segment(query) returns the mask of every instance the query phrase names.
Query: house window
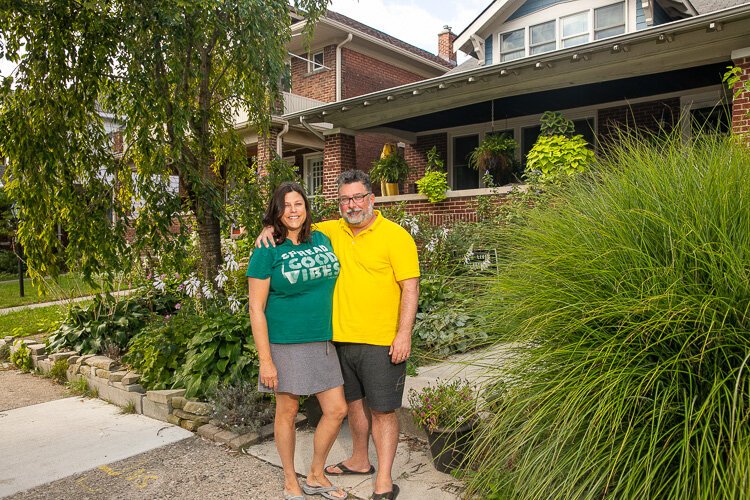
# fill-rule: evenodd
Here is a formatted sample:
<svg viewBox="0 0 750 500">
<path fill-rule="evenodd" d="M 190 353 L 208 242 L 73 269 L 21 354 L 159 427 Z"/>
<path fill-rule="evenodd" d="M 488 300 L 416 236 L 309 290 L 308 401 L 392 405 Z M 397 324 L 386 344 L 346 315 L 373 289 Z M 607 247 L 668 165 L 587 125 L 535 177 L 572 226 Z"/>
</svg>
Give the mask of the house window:
<svg viewBox="0 0 750 500">
<path fill-rule="evenodd" d="M 304 162 L 304 180 L 307 191 L 311 196 L 322 193 L 323 179 L 323 154 L 313 154 L 315 155 L 306 156 Z"/>
<path fill-rule="evenodd" d="M 308 63 L 308 72 L 315 72 L 324 69 L 324 55 L 323 51 L 314 53 L 310 57 Z"/>
<path fill-rule="evenodd" d="M 520 29 L 518 30 L 507 33 L 501 35 L 501 61 L 509 61 L 520 58 L 525 56 L 525 29 Z"/>
<path fill-rule="evenodd" d="M 479 188 L 479 173 L 470 166 L 469 158 L 472 152 L 479 144 L 479 135 L 467 135 L 469 136 L 455 137 L 453 140 L 453 152 L 452 157 L 453 163 L 452 178 L 453 190 L 471 189 Z"/>
<path fill-rule="evenodd" d="M 560 18 L 561 28 L 561 47 L 564 48 L 580 45 L 589 41 L 589 10 Z"/>
<path fill-rule="evenodd" d="M 624 3 L 618 3 L 600 8 L 594 10 L 594 39 L 597 40 L 625 33 L 625 14 Z"/>
<path fill-rule="evenodd" d="M 555 20 L 547 22 L 530 27 L 530 55 L 539 54 L 555 50 L 556 46 L 556 24 Z"/>
<path fill-rule="evenodd" d="M 489 35 L 485 40 L 485 44 L 484 48 L 485 52 L 484 55 L 485 65 L 490 65 L 493 61 L 493 35 Z"/>
</svg>

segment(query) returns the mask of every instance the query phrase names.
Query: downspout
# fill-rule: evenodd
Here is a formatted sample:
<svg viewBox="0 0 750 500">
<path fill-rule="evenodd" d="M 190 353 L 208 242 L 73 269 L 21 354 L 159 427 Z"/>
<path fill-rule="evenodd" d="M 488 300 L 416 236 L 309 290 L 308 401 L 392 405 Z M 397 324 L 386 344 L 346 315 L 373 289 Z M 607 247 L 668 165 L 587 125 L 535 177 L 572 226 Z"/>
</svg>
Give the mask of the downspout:
<svg viewBox="0 0 750 500">
<path fill-rule="evenodd" d="M 306 122 L 304 116 L 300 116 L 299 119 L 301 124 L 310 132 L 322 141 L 325 141 L 323 134 L 319 131 L 312 128 L 311 125 Z"/>
<path fill-rule="evenodd" d="M 342 66 L 341 62 L 342 58 L 342 53 L 341 48 L 346 44 L 352 41 L 353 37 L 352 33 L 348 33 L 347 37 L 340 43 L 336 47 L 336 100 L 337 102 L 342 100 Z"/>
<path fill-rule="evenodd" d="M 286 134 L 289 130 L 289 122 L 286 120 L 284 120 L 284 125 L 282 130 L 278 133 L 276 143 L 276 152 L 279 157 L 282 157 L 283 149 L 283 145 L 282 136 Z"/>
</svg>

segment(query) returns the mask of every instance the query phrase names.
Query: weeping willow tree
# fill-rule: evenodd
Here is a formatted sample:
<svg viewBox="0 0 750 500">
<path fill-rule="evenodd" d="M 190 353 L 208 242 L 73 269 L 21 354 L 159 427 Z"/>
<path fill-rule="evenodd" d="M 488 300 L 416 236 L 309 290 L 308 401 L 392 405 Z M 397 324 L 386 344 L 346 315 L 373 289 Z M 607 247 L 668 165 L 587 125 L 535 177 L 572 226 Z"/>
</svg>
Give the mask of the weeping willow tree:
<svg viewBox="0 0 750 500">
<path fill-rule="evenodd" d="M 201 273 L 212 279 L 221 261 L 220 226 L 224 212 L 224 186 L 234 171 L 248 168 L 245 149 L 233 125 L 235 113 L 243 109 L 262 131 L 270 124 L 271 105 L 278 95 L 290 32 L 290 6 L 287 0 L 146 0 L 138 3 L 119 0 L 50 0 L 8 1 L 0 1 L 0 54 L 18 65 L 14 73 L 0 82 L 0 157 L 6 157 L 5 189 L 20 211 L 18 237 L 26 251 L 30 275 L 37 278 L 69 267 L 81 270 L 88 278 L 95 272 L 123 269 L 134 253 L 178 251 L 180 244 L 169 228 L 189 218 L 199 237 Z M 325 9 L 328 0 L 295 0 L 293 7 L 308 19 L 308 31 Z M 119 128 L 124 139 L 122 155 L 113 155 L 112 131 Z M 67 232 L 69 243 L 64 247 L 57 238 L 58 227 Z M 170 188 L 170 177 L 179 179 L 179 197 Z"/>
</svg>

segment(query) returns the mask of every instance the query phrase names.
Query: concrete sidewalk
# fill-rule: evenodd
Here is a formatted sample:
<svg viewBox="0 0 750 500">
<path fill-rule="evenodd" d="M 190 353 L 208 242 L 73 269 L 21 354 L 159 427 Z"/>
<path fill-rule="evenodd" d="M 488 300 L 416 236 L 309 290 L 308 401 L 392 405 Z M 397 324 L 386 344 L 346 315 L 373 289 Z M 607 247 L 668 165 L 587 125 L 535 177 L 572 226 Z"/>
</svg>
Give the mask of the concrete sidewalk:
<svg viewBox="0 0 750 500">
<path fill-rule="evenodd" d="M 193 436 L 193 433 L 178 427 L 140 415 L 122 414 L 120 408 L 97 399 L 86 399 L 74 397 L 5 411 L 0 414 L 0 498 L 43 484 L 110 463 Z"/>
<path fill-rule="evenodd" d="M 449 380 L 457 378 L 465 378 L 473 385 L 480 387 L 492 377 L 490 370 L 504 361 L 510 353 L 509 346 L 499 345 L 485 350 L 452 356 L 446 360 L 432 365 L 419 368 L 417 376 L 407 378 L 402 409 L 398 411 L 402 434 L 393 468 L 394 480 L 401 489 L 400 499 L 454 500 L 460 498 L 465 486 L 452 476 L 438 472 L 433 466 L 424 431 L 416 427 L 409 414 L 408 393 L 411 388 L 418 390 L 439 380 Z M 374 476 L 345 475 L 328 477 L 356 498 L 368 499 L 373 492 Z M 297 472 L 304 475 L 309 469 L 312 453 L 313 430 L 306 429 L 297 431 L 297 442 L 295 462 Z M 346 420 L 330 453 L 327 463 L 334 464 L 348 458 L 351 451 L 351 435 Z M 276 466 L 282 467 L 273 441 L 267 441 L 247 448 L 247 453 Z M 370 461 L 377 467 L 374 443 L 370 443 Z"/>
</svg>

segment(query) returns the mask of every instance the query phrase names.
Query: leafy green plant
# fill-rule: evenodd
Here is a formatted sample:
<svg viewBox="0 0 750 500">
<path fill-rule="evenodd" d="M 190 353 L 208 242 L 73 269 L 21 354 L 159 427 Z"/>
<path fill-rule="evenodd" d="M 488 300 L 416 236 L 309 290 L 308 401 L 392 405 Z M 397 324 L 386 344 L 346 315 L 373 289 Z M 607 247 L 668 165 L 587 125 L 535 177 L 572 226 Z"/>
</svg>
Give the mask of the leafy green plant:
<svg viewBox="0 0 750 500">
<path fill-rule="evenodd" d="M 475 399 L 471 385 L 464 379 L 456 379 L 449 381 L 437 380 L 434 385 L 428 383 L 426 387 L 420 390 L 410 389 L 408 399 L 412 416 L 416 424 L 428 431 L 433 431 L 457 428 L 467 422 L 477 418 Z"/>
<path fill-rule="evenodd" d="M 526 175 L 542 183 L 558 183 L 573 175 L 582 173 L 588 170 L 594 159 L 594 153 L 587 147 L 587 143 L 581 134 L 569 138 L 561 135 L 547 136 L 540 136 L 527 156 Z"/>
<path fill-rule="evenodd" d="M 209 399 L 214 408 L 214 417 L 222 427 L 237 433 L 245 433 L 251 431 L 256 431 L 261 427 L 273 421 L 275 408 L 270 396 L 257 391 L 254 381 L 240 379 L 218 385 L 212 392 Z"/>
<path fill-rule="evenodd" d="M 0 362 L 5 361 L 10 359 L 10 347 L 9 343 L 3 343 L 1 344 L 0 345 Z"/>
<path fill-rule="evenodd" d="M 50 378 L 61 384 L 65 384 L 67 381 L 67 375 L 68 363 L 67 359 L 58 359 L 53 363 L 49 372 L 47 375 Z"/>
<path fill-rule="evenodd" d="M 370 177 L 373 182 L 377 182 L 384 181 L 390 183 L 398 183 L 405 179 L 408 173 L 408 165 L 405 159 L 399 154 L 396 148 L 389 154 L 372 162 L 372 167 L 369 173 Z"/>
<path fill-rule="evenodd" d="M 250 380 L 256 378 L 258 373 L 257 354 L 253 346 L 244 342 L 251 333 L 249 315 L 245 314 L 236 315 L 222 310 L 207 311 L 202 318 L 202 327 L 191 337 L 183 365 L 176 374 L 173 386 L 186 388 L 186 397 L 204 397 L 217 387 L 221 381 L 243 378 Z"/>
<path fill-rule="evenodd" d="M 202 324 L 202 317 L 195 314 L 186 314 L 182 313 L 170 319 L 157 320 L 148 325 L 132 338 L 128 346 L 127 353 L 122 360 L 141 375 L 141 385 L 150 390 L 157 390 L 169 388 L 173 385 L 175 374 L 180 368 L 184 362 L 191 337 L 198 332 Z"/>
<path fill-rule="evenodd" d="M 15 345 L 15 349 L 10 356 L 10 361 L 23 372 L 30 372 L 33 368 L 33 364 L 31 356 L 31 351 L 23 341 L 17 341 Z"/>
<path fill-rule="evenodd" d="M 434 145 L 427 153 L 427 162 L 425 174 L 422 178 L 416 181 L 418 193 L 425 195 L 432 204 L 447 199 L 446 191 L 450 188 L 447 181 L 447 174 L 444 170 L 444 162 L 440 157 L 436 147 Z"/>
<path fill-rule="evenodd" d="M 469 493 L 508 492 L 503 498 L 744 498 L 747 494 L 750 463 L 750 428 L 747 424 L 750 407 L 750 349 L 747 343 L 750 249 L 750 152 L 732 139 L 711 135 L 683 143 L 678 131 L 664 141 L 622 137 L 601 161 L 596 177 L 585 183 L 568 183 L 554 207 L 533 211 L 515 236 L 503 271 L 476 300 L 486 315 L 482 325 L 499 341 L 511 346 L 505 362 L 492 368 L 492 379 L 508 381 L 502 411 L 487 411 L 475 443 Z"/>
<path fill-rule="evenodd" d="M 484 171 L 498 169 L 502 171 L 509 169 L 512 165 L 512 160 L 514 152 L 518 145 L 514 139 L 505 134 L 486 134 L 484 138 L 476 148 L 472 152 L 469 158 L 471 166 L 477 170 Z"/>
<path fill-rule="evenodd" d="M 100 352 L 106 343 L 111 343 L 121 348 L 125 347 L 132 336 L 136 334 L 138 330 L 144 326 L 151 313 L 140 300 L 127 298 L 120 300 L 109 294 L 96 295 L 92 304 L 84 306 L 74 306 L 70 309 L 66 318 L 57 330 L 51 334 L 48 340 L 48 347 L 53 352 L 65 347 L 71 348 L 83 354 Z"/>
<path fill-rule="evenodd" d="M 546 111 L 540 118 L 540 135 L 545 136 L 560 136 L 571 137 L 575 132 L 575 127 L 574 122 L 564 117 L 561 112 L 556 112 Z"/>
</svg>

